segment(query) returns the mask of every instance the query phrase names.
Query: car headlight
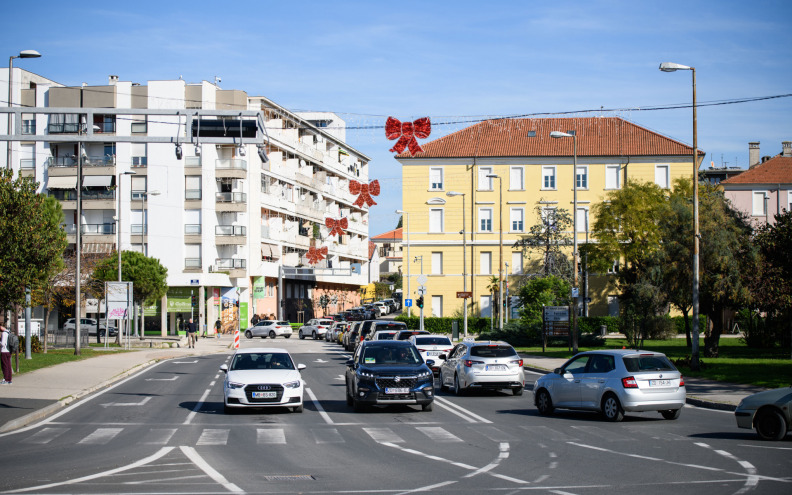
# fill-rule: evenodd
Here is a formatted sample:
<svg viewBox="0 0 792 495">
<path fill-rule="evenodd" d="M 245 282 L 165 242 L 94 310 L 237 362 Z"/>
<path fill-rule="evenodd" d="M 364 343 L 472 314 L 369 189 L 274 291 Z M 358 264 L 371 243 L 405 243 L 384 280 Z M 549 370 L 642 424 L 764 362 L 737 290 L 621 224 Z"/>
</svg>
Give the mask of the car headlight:
<svg viewBox="0 0 792 495">
<path fill-rule="evenodd" d="M 358 369 L 357 374 L 359 378 L 370 379 L 374 379 L 375 375 L 373 373 L 363 370 Z"/>
<path fill-rule="evenodd" d="M 294 381 L 285 383 L 284 382 L 284 386 L 287 388 L 295 389 L 300 387 L 301 383 L 301 381 L 299 380 Z"/>
<path fill-rule="evenodd" d="M 237 389 L 241 388 L 245 386 L 246 385 L 242 383 L 230 382 L 231 381 L 227 382 L 227 384 L 230 389 Z"/>
<path fill-rule="evenodd" d="M 432 377 L 433 375 L 434 374 L 430 371 L 426 372 L 422 372 L 418 374 L 418 377 L 419 379 Z"/>
</svg>

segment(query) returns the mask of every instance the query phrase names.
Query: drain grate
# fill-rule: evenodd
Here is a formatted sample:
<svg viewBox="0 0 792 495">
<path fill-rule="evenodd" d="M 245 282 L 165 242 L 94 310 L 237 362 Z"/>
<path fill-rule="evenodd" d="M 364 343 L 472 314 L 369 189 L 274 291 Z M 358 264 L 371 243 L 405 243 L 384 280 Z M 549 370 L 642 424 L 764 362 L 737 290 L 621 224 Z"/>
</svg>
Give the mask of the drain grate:
<svg viewBox="0 0 792 495">
<path fill-rule="evenodd" d="M 312 481 L 316 479 L 311 475 L 274 475 L 272 476 L 263 476 L 264 480 L 269 481 Z"/>
</svg>

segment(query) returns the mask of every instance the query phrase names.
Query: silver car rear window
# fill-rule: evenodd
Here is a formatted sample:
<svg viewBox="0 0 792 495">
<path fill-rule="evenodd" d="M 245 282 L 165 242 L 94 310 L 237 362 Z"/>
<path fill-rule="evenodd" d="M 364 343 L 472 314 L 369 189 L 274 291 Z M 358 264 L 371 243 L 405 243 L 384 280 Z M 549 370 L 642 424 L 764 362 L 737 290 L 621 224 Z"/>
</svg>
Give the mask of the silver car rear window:
<svg viewBox="0 0 792 495">
<path fill-rule="evenodd" d="M 470 350 L 470 355 L 477 357 L 490 357 L 494 358 L 514 356 L 518 353 L 510 346 L 496 345 L 481 345 L 479 346 L 473 346 Z"/>
<path fill-rule="evenodd" d="M 653 371 L 676 371 L 676 369 L 672 363 L 663 355 L 637 355 L 633 356 L 625 356 L 622 358 L 626 368 L 630 372 Z"/>
</svg>

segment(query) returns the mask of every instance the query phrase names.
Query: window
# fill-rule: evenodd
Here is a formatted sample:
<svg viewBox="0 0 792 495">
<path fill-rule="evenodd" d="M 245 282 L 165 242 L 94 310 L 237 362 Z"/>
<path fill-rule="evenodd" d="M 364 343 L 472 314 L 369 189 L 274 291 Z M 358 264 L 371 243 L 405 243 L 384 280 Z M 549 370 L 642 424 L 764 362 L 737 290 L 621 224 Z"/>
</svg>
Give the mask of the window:
<svg viewBox="0 0 792 495">
<path fill-rule="evenodd" d="M 664 189 L 668 189 L 669 185 L 669 165 L 656 165 L 655 172 L 655 183 L 660 187 Z"/>
<path fill-rule="evenodd" d="M 752 211 L 752 215 L 757 216 L 763 216 L 767 214 L 766 207 L 766 201 L 765 199 L 767 196 L 765 191 L 753 191 L 753 200 L 752 204 L 753 206 Z"/>
<path fill-rule="evenodd" d="M 270 191 L 269 179 L 266 175 L 262 174 L 261 177 L 261 192 L 269 195 Z"/>
<path fill-rule="evenodd" d="M 184 247 L 185 264 L 185 268 L 199 269 L 202 267 L 201 256 L 201 244 L 186 244 Z"/>
<path fill-rule="evenodd" d="M 520 232 L 524 231 L 524 208 L 511 208 L 510 213 L 510 223 L 512 232 Z"/>
<path fill-rule="evenodd" d="M 31 135 L 36 134 L 36 122 L 34 114 L 22 114 L 22 134 Z"/>
<path fill-rule="evenodd" d="M 588 231 L 588 210 L 585 208 L 578 208 L 576 222 L 577 232 L 584 233 Z"/>
<path fill-rule="evenodd" d="M 433 295 L 431 301 L 432 306 L 431 309 L 431 313 L 433 317 L 442 317 L 442 303 L 443 295 Z"/>
<path fill-rule="evenodd" d="M 184 229 L 184 233 L 188 235 L 197 235 L 201 234 L 201 209 L 196 209 L 194 210 L 185 210 L 184 219 L 185 225 Z"/>
<path fill-rule="evenodd" d="M 479 302 L 480 312 L 482 317 L 492 317 L 492 297 L 489 295 L 481 295 L 480 298 L 480 304 Z"/>
<path fill-rule="evenodd" d="M 605 189 L 620 189 L 620 165 L 606 165 L 605 174 Z"/>
<path fill-rule="evenodd" d="M 116 152 L 116 143 L 105 143 L 103 147 L 103 152 L 106 163 L 109 159 L 114 159 Z"/>
<path fill-rule="evenodd" d="M 524 177 L 524 168 L 520 166 L 516 167 L 510 167 L 510 183 L 509 190 L 525 190 Z"/>
<path fill-rule="evenodd" d="M 136 210 L 132 209 L 131 212 L 131 233 L 137 235 L 143 234 L 147 234 L 147 217 L 148 211 L 140 210 Z"/>
<path fill-rule="evenodd" d="M 147 133 L 147 121 L 145 117 L 141 119 L 133 119 L 131 123 L 131 134 L 143 134 Z"/>
<path fill-rule="evenodd" d="M 478 172 L 478 190 L 490 191 L 493 190 L 493 179 L 486 176 L 488 175 L 492 175 L 493 171 L 492 167 L 479 167 Z"/>
<path fill-rule="evenodd" d="M 579 189 L 588 189 L 587 170 L 587 166 L 578 166 L 576 172 L 576 187 Z"/>
<path fill-rule="evenodd" d="M 31 143 L 24 143 L 20 145 L 20 152 L 19 156 L 20 168 L 25 169 L 35 169 L 36 156 L 35 149 L 35 144 Z"/>
<path fill-rule="evenodd" d="M 434 208 L 429 210 L 429 232 L 436 233 L 443 232 L 443 224 L 444 210 L 440 208 Z"/>
<path fill-rule="evenodd" d="M 143 167 L 147 166 L 147 145 L 144 143 L 131 143 L 131 149 L 132 167 Z"/>
<path fill-rule="evenodd" d="M 429 169 L 430 183 L 430 190 L 443 190 L 443 169 L 439 167 L 433 167 Z"/>
<path fill-rule="evenodd" d="M 788 202 L 787 211 L 792 211 L 792 190 L 788 191 Z"/>
<path fill-rule="evenodd" d="M 431 274 L 438 275 L 443 274 L 443 252 L 432 252 L 432 256 L 431 258 L 432 262 L 431 267 Z"/>
<path fill-rule="evenodd" d="M 136 176 L 131 176 L 131 200 L 144 200 L 146 196 L 147 186 L 147 176 Z"/>
<path fill-rule="evenodd" d="M 480 232 L 492 232 L 492 228 L 493 212 L 492 208 L 479 208 L 479 220 Z"/>
<path fill-rule="evenodd" d="M 492 252 L 480 252 L 480 274 L 485 275 L 490 275 L 492 272 Z"/>
<path fill-rule="evenodd" d="M 542 166 L 542 189 L 556 189 L 556 185 L 555 166 Z"/>
<path fill-rule="evenodd" d="M 511 269 L 511 274 L 523 274 L 523 257 L 522 252 L 512 252 Z"/>
<path fill-rule="evenodd" d="M 197 200 L 201 199 L 201 176 L 185 176 L 185 200 Z"/>
</svg>

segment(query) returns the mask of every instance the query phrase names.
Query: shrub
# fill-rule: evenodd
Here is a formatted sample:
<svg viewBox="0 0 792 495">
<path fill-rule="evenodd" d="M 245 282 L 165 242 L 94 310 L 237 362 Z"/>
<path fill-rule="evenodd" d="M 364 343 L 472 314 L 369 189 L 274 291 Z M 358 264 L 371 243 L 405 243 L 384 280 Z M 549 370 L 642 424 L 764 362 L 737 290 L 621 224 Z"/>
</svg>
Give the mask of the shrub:
<svg viewBox="0 0 792 495">
<path fill-rule="evenodd" d="M 39 337 L 34 334 L 31 339 L 31 353 L 39 353 L 44 352 Z M 20 353 L 25 353 L 25 335 L 19 335 L 19 339 Z"/>
<path fill-rule="evenodd" d="M 600 335 L 600 326 L 607 326 L 606 333 L 615 333 L 619 332 L 619 317 L 604 316 L 594 317 L 590 316 L 588 317 L 582 317 L 578 318 L 578 327 L 580 332 L 584 334 L 590 333 L 591 334 Z"/>
</svg>

